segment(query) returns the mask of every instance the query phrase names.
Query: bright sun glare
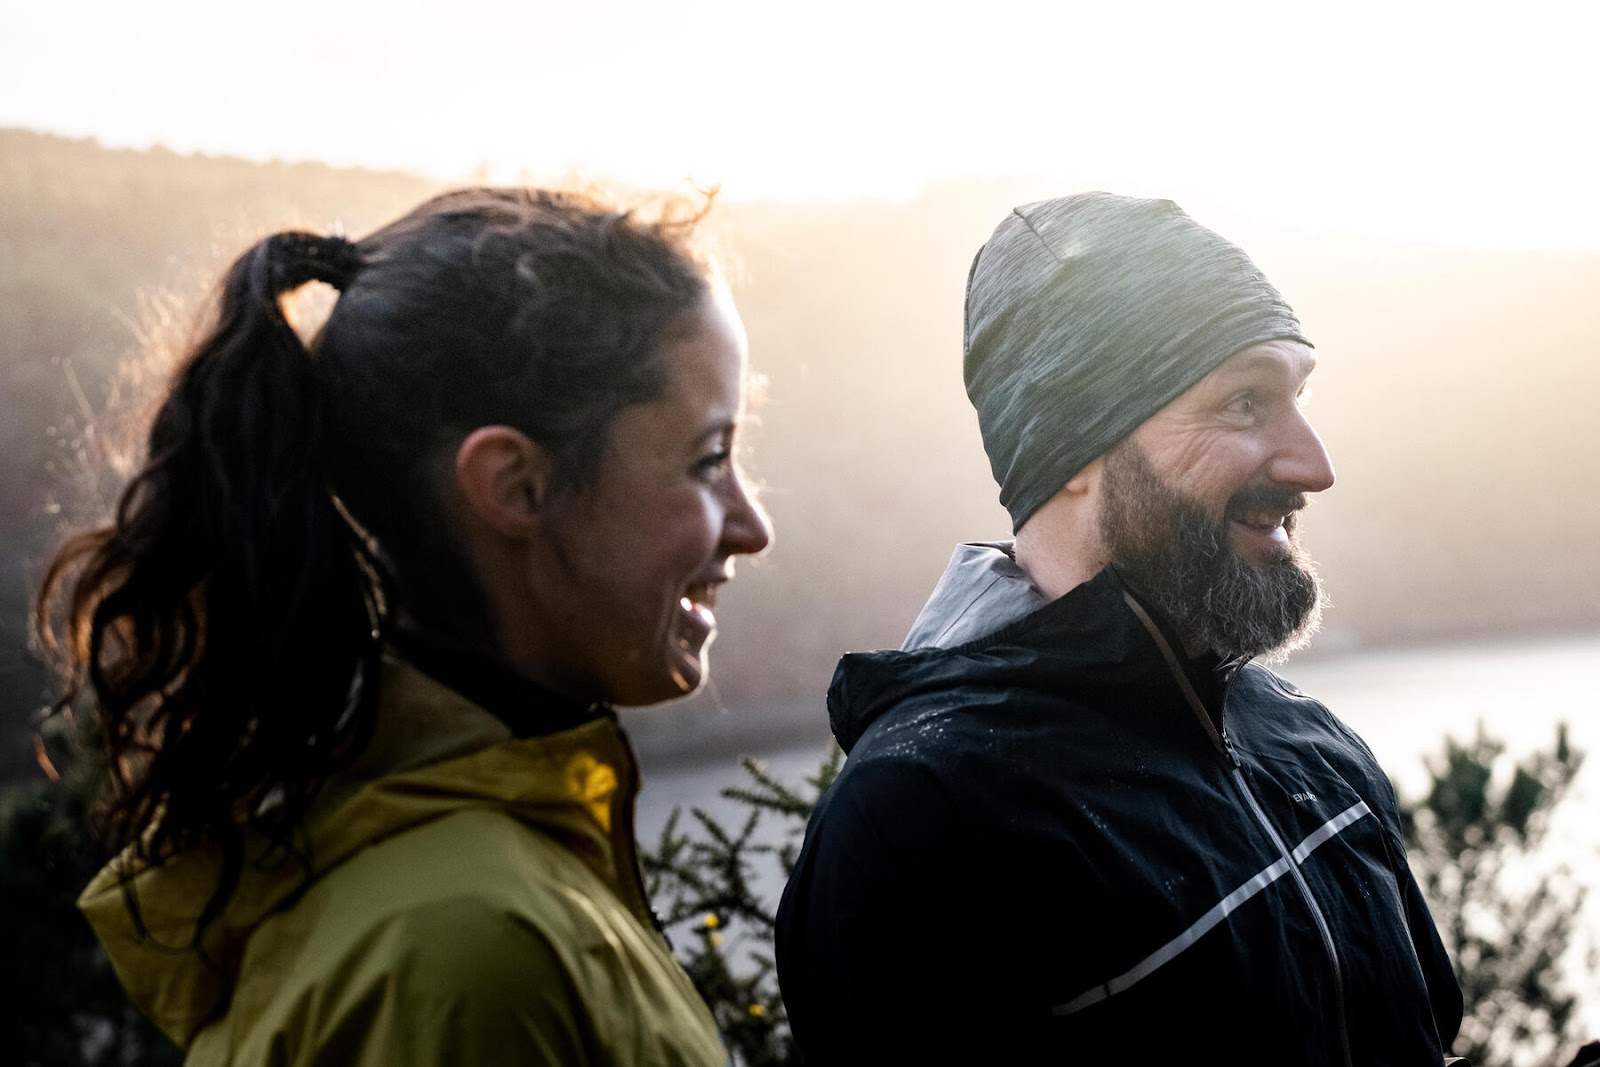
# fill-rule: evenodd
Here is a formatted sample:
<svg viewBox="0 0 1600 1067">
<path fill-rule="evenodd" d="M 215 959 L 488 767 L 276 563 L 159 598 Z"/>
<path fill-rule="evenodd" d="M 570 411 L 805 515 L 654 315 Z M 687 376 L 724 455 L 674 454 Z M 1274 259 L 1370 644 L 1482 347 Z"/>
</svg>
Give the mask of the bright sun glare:
<svg viewBox="0 0 1600 1067">
<path fill-rule="evenodd" d="M 730 198 L 904 197 L 941 178 L 1018 176 L 1215 202 L 1233 211 L 1292 226 L 1495 248 L 1600 248 L 1600 164 L 1588 147 L 1600 76 L 1590 53 L 1600 34 L 1600 4 L 1579 0 L 1476 11 L 1471 5 L 1403 2 L 1300 5 L 1269 2 L 1083 4 L 995 0 L 955 17 L 902 1 L 819 0 L 801 7 L 734 0 L 603 0 L 562 6 L 469 0 L 355 0 L 334 5 L 288 0 L 271 21 L 203 0 L 61 0 L 8 10 L 0 38 L 0 122 L 123 144 L 421 170 L 447 180 L 478 174 L 536 180 L 577 173 L 650 185 L 719 184 Z"/>
</svg>

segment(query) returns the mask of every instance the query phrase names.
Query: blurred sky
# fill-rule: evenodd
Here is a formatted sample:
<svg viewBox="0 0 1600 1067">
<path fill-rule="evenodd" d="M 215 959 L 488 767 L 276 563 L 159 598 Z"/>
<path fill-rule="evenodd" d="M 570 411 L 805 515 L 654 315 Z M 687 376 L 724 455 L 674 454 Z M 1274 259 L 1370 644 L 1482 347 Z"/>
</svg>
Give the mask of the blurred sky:
<svg viewBox="0 0 1600 1067">
<path fill-rule="evenodd" d="M 718 184 L 735 199 L 913 195 L 927 181 L 968 176 L 1048 176 L 1081 187 L 1206 200 L 1261 219 L 1297 226 L 1492 248 L 1599 248 L 1600 0 L 1506 3 L 1304 2 L 922 2 L 718 0 L 583 0 L 567 4 L 478 0 L 283 0 L 267 5 L 196 0 L 0 0 L 0 124 L 96 138 L 108 144 L 415 169 L 449 181 L 475 174 L 498 180 L 584 175 L 653 185 Z"/>
</svg>

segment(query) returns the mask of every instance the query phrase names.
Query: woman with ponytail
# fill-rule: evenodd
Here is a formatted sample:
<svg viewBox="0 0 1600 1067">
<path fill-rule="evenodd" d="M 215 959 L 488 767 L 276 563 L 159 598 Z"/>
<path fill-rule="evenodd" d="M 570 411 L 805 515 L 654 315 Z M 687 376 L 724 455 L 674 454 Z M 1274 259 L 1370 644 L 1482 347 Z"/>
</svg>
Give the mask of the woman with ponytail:
<svg viewBox="0 0 1600 1067">
<path fill-rule="evenodd" d="M 57 709 L 90 708 L 102 742 L 107 784 L 97 821 L 118 852 L 80 901 L 134 1001 L 199 1064 L 723 1064 L 727 1057 L 709 1015 L 652 922 L 632 838 L 636 766 L 613 709 L 683 696 L 703 680 L 717 588 L 733 575 L 733 556 L 763 551 L 771 531 L 732 457 L 744 405 L 745 338 L 725 289 L 693 241 L 694 218 L 644 218 L 571 193 L 474 189 L 444 194 L 363 239 L 280 233 L 247 250 L 223 279 L 214 323 L 181 364 L 148 432 L 148 453 L 109 522 L 64 544 L 40 591 L 34 624 L 63 681 Z M 325 327 L 305 345 L 284 317 L 283 298 L 313 280 L 340 291 Z"/>
</svg>

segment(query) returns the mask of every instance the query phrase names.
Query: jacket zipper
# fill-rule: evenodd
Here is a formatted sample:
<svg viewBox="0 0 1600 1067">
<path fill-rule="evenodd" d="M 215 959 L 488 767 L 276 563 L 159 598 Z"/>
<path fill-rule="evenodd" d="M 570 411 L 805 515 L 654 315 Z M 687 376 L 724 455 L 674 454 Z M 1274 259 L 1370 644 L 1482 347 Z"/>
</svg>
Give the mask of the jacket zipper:
<svg viewBox="0 0 1600 1067">
<path fill-rule="evenodd" d="M 662 916 L 654 906 L 646 888 L 634 831 L 637 784 L 640 779 L 639 762 L 630 740 L 619 728 L 620 748 L 631 782 L 635 783 L 632 793 L 623 803 L 616 803 L 613 808 L 613 849 L 615 853 L 619 888 L 626 886 L 631 889 L 636 900 L 628 905 L 637 918 L 642 919 L 661 936 L 671 951 L 673 945 Z"/>
<path fill-rule="evenodd" d="M 1184 672 L 1168 642 L 1142 605 L 1124 589 L 1124 600 L 1155 641 L 1190 708 L 1213 743 L 1229 761 L 1232 780 L 1257 822 L 1267 834 L 1285 862 L 1320 934 L 1334 978 L 1335 1003 L 1342 1060 L 1346 1067 L 1353 1067 L 1349 1043 L 1342 970 L 1331 931 L 1310 887 L 1293 857 L 1251 790 L 1243 772 L 1243 763 L 1224 727 L 1219 730 Z"/>
<path fill-rule="evenodd" d="M 1343 1064 L 1352 1067 L 1345 1007 L 1342 971 L 1333 937 L 1311 889 L 1293 856 L 1260 806 L 1243 773 L 1243 764 L 1224 728 L 1222 737 L 1232 764 L 1232 778 L 1261 826 L 1268 834 L 1281 855 L 1287 861 L 1289 871 L 1319 931 L 1334 977 L 1335 1003 Z"/>
</svg>

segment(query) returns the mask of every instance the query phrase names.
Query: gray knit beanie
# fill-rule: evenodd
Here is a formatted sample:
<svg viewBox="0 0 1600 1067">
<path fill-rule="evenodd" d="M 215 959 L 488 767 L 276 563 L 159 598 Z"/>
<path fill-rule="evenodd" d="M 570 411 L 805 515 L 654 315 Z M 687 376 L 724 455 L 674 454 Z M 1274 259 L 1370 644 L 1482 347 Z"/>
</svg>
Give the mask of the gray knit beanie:
<svg viewBox="0 0 1600 1067">
<path fill-rule="evenodd" d="M 1172 202 L 1087 193 L 1016 207 L 973 259 L 966 295 L 964 377 L 1004 506 L 1015 530 L 1085 466 L 1236 352 L 1270 340 L 1291 340 L 1309 345 L 1292 310 L 1241 249 L 1194 221 Z"/>
</svg>

